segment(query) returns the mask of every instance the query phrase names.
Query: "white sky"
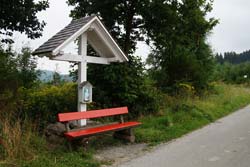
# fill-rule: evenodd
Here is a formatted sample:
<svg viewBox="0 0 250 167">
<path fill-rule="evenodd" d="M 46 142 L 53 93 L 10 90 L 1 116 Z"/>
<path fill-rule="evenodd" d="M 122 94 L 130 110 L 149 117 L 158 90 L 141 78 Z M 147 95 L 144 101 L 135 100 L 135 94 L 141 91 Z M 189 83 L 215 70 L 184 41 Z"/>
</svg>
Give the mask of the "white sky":
<svg viewBox="0 0 250 167">
<path fill-rule="evenodd" d="M 214 8 L 213 12 L 209 15 L 219 19 L 220 20 L 220 24 L 216 26 L 214 30 L 210 36 L 209 36 L 208 40 L 212 47 L 215 52 L 221 52 L 232 51 L 241 52 L 250 49 L 250 32 L 249 34 L 250 26 L 249 18 L 250 14 L 250 0 L 215 0 L 214 4 Z M 66 3 L 66 0 L 50 0 L 50 8 L 38 14 L 40 20 L 44 20 L 47 24 L 43 32 L 43 36 L 41 38 L 33 40 L 27 39 L 26 36 L 15 32 L 14 38 L 15 42 L 14 49 L 19 50 L 24 44 L 28 45 L 32 48 L 35 49 L 48 40 L 52 36 L 66 26 L 72 20 L 69 16 L 70 11 L 73 7 L 69 7 Z M 38 68 L 41 69 L 51 70 L 55 70 L 57 65 L 57 71 L 64 74 L 68 73 L 69 69 L 69 63 L 49 60 L 47 58 L 43 58 L 38 60 Z M 137 46 L 136 55 L 142 56 L 142 58 L 144 61 L 149 52 L 149 48 L 145 43 L 140 42 Z"/>
</svg>

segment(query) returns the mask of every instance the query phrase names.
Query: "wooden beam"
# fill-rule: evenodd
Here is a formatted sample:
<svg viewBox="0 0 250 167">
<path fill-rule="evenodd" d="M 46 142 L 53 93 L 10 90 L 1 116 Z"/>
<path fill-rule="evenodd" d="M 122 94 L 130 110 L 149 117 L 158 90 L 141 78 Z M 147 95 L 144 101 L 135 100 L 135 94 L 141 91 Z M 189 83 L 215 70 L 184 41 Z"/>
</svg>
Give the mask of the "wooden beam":
<svg viewBox="0 0 250 167">
<path fill-rule="evenodd" d="M 63 54 L 58 54 L 58 55 L 52 58 L 52 60 L 66 61 L 73 62 L 82 62 L 83 60 L 82 56 L 68 53 L 61 53 Z"/>
<path fill-rule="evenodd" d="M 97 31 L 98 34 L 101 35 L 100 37 L 110 41 L 110 42 L 107 43 L 112 51 L 115 51 L 115 53 L 120 55 L 122 55 L 117 58 L 122 60 L 118 62 L 128 61 L 128 58 L 126 56 L 115 41 L 114 40 L 110 34 L 102 23 L 99 19 L 96 19 L 100 26 L 101 26 L 102 30 L 102 31 L 106 32 L 102 34 L 101 32 L 100 34 L 101 30 Z M 114 47 L 110 46 L 112 45 L 116 46 Z M 108 37 L 105 37 L 106 36 Z"/>
<path fill-rule="evenodd" d="M 82 103 L 83 99 L 82 100 L 83 96 L 83 88 L 81 87 L 80 86 L 82 82 L 87 81 L 87 63 L 84 59 L 87 55 L 87 33 L 83 33 L 80 37 L 79 39 L 79 43 L 78 45 L 79 49 L 78 50 L 78 54 L 82 56 L 77 56 L 79 57 L 83 60 L 79 62 L 78 63 L 78 112 L 86 112 L 87 110 L 87 104 L 84 104 Z M 81 126 L 85 126 L 87 123 L 86 119 L 81 119 L 83 120 L 79 120 L 79 125 Z"/>
<path fill-rule="evenodd" d="M 85 60 L 88 62 L 86 63 L 102 64 L 110 64 L 110 62 L 115 62 L 119 61 L 115 58 L 108 58 L 98 57 L 88 56 L 82 57 L 84 56 L 74 54 L 66 53 L 62 53 L 52 58 L 52 60 L 64 61 L 75 62 L 81 62 Z"/>
<path fill-rule="evenodd" d="M 87 62 L 88 63 L 103 64 L 110 64 L 109 60 L 108 59 L 108 58 L 99 57 L 87 56 L 86 55 L 85 59 Z"/>
</svg>

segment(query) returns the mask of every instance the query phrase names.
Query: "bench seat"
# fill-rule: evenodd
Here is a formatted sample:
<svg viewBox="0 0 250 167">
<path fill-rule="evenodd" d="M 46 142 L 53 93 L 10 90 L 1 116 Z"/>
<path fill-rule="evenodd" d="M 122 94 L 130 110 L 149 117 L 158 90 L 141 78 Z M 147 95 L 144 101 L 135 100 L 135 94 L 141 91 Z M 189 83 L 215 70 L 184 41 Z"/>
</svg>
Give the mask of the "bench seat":
<svg viewBox="0 0 250 167">
<path fill-rule="evenodd" d="M 66 132 L 64 135 L 66 136 L 68 140 L 72 140 L 72 139 L 80 137 L 84 137 L 94 135 L 96 134 L 105 132 L 110 131 L 116 131 L 126 129 L 128 128 L 137 126 L 141 124 L 140 122 L 124 122 L 126 123 L 111 124 L 98 127 L 91 128 L 75 131 Z"/>
<path fill-rule="evenodd" d="M 141 124 L 140 122 L 135 121 L 131 121 L 125 122 L 123 116 L 124 114 L 128 114 L 128 109 L 125 105 L 125 107 L 107 108 L 106 109 L 92 110 L 84 112 L 80 112 L 60 113 L 58 115 L 58 121 L 64 123 L 66 131 L 64 135 L 69 141 L 69 149 L 71 150 L 72 148 L 71 143 L 72 143 L 74 139 L 83 138 L 87 138 L 90 136 L 96 135 L 107 132 L 114 132 L 113 135 L 114 138 L 121 139 L 131 142 L 135 142 L 135 137 L 133 133 L 132 128 L 133 128 Z M 110 124 L 104 124 L 93 127 L 83 127 L 76 129 L 71 129 L 70 127 L 70 123 L 71 121 L 75 121 L 83 119 L 90 119 L 106 117 L 117 116 L 119 115 L 120 116 L 120 120 L 118 124 L 117 122 Z M 80 140 L 75 140 L 78 141 Z"/>
</svg>

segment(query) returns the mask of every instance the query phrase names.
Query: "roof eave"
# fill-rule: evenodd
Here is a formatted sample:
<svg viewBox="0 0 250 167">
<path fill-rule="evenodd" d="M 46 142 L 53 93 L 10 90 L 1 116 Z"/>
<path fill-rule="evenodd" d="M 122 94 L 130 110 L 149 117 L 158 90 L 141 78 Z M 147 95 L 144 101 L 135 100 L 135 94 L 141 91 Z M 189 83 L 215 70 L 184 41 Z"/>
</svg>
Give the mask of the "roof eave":
<svg viewBox="0 0 250 167">
<path fill-rule="evenodd" d="M 57 55 L 60 51 L 61 49 L 65 47 L 65 45 L 66 45 L 72 41 L 73 40 L 74 40 L 85 31 L 86 31 L 86 30 L 94 20 L 94 19 L 98 19 L 98 17 L 96 16 L 94 17 L 86 24 L 80 29 L 76 32 L 69 38 L 66 40 L 56 48 L 52 51 L 52 55 Z"/>
<path fill-rule="evenodd" d="M 58 55 L 63 48 L 68 44 L 76 39 L 90 27 L 95 20 L 101 27 L 101 29 L 103 29 L 105 34 L 108 39 L 110 48 L 112 48 L 113 52 L 114 59 L 117 61 L 121 62 L 128 61 L 128 58 L 113 38 L 105 27 L 102 23 L 98 16 L 96 16 L 89 20 L 87 24 L 86 24 L 72 35 L 62 43 L 58 46 L 52 50 L 44 51 L 35 50 L 32 54 L 32 55 L 36 55 L 40 57 L 46 56 L 47 57 L 52 58 Z"/>
</svg>

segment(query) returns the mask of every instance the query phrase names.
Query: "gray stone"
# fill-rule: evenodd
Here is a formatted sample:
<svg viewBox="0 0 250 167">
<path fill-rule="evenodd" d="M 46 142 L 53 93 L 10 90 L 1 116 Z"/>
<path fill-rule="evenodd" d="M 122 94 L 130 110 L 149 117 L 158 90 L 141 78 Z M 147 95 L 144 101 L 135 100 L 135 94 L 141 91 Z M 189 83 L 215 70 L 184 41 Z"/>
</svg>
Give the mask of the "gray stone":
<svg viewBox="0 0 250 167">
<path fill-rule="evenodd" d="M 64 141 L 65 140 L 64 133 L 66 131 L 65 126 L 64 124 L 57 122 L 58 123 L 50 124 L 45 128 L 45 135 L 48 142 L 52 144 L 62 144 Z"/>
</svg>

